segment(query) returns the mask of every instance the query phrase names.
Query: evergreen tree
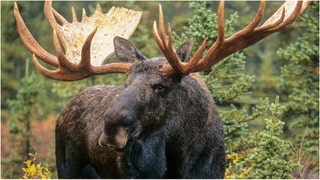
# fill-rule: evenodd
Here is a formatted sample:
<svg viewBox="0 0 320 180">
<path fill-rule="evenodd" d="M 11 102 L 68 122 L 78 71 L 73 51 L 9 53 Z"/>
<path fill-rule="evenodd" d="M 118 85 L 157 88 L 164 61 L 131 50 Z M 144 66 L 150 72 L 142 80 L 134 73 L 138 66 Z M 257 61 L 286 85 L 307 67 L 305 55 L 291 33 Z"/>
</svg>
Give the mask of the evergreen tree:
<svg viewBox="0 0 320 180">
<path fill-rule="evenodd" d="M 275 103 L 269 103 L 269 98 L 262 100 L 256 100 L 257 98 L 251 94 L 252 86 L 255 80 L 255 76 L 245 74 L 245 56 L 239 52 L 226 58 L 222 61 L 216 64 L 204 77 L 206 82 L 214 97 L 218 103 L 220 115 L 224 124 L 225 137 L 226 141 L 228 166 L 226 173 L 226 178 L 292 178 L 294 174 L 294 169 L 298 167 L 295 157 L 291 155 L 292 150 L 290 141 L 284 137 L 283 127 L 285 123 L 282 119 L 288 120 L 285 115 L 288 111 L 292 102 L 288 103 L 280 103 L 277 96 Z M 191 2 L 190 7 L 196 15 L 188 20 L 188 24 L 184 29 L 186 31 L 179 36 L 176 32 L 177 46 L 187 39 L 191 39 L 195 42 L 195 46 L 198 47 L 205 37 L 209 37 L 208 47 L 214 42 L 217 31 L 217 24 L 216 15 L 209 10 L 207 2 Z M 307 91 L 303 89 L 303 92 L 314 92 L 300 97 L 301 102 L 306 97 L 313 96 L 304 103 L 314 103 L 309 109 L 315 110 L 306 116 L 313 116 L 313 121 L 306 121 L 310 123 L 314 122 L 313 138 L 318 133 L 318 107 L 317 98 L 313 97 L 319 93 L 315 86 L 308 86 L 306 83 L 305 87 L 311 88 Z M 234 25 L 238 18 L 237 13 L 233 13 L 225 23 L 227 30 L 226 35 L 233 33 Z M 263 96 L 267 95 L 269 90 L 267 86 L 261 86 L 265 88 L 255 89 L 264 93 L 257 93 Z M 265 124 L 261 132 L 257 133 L 258 128 L 251 126 L 256 124 Z M 316 42 L 315 46 L 305 45 L 305 47 L 310 47 L 311 54 L 316 53 L 315 49 L 318 49 Z M 315 65 L 308 68 L 303 68 L 309 70 L 309 74 L 316 72 Z M 263 69 L 267 71 L 274 69 L 271 63 Z M 314 85 L 318 84 L 318 80 L 306 80 Z M 312 36 L 314 41 L 319 39 L 311 35 L 315 32 L 307 32 L 308 36 Z M 300 77 L 288 75 L 287 77 L 298 79 L 302 77 L 300 73 Z M 267 57 L 258 50 L 259 54 L 253 56 Z M 317 144 L 314 143 L 308 147 L 317 148 Z M 315 22 L 309 21 L 314 27 L 318 27 Z M 310 44 L 310 40 L 301 38 L 301 41 L 305 41 Z M 291 56 L 291 52 L 287 52 L 287 56 Z M 297 84 L 288 82 L 299 87 L 299 83 Z M 300 55 L 304 52 L 298 52 L 292 49 Z M 295 63 L 291 68 L 297 68 Z M 319 56 L 313 56 L 316 60 Z M 300 114 L 301 110 L 296 112 Z M 278 82 L 275 78 L 273 81 Z M 264 123 L 260 122 L 264 119 Z M 267 76 L 262 78 L 269 78 Z"/>
<path fill-rule="evenodd" d="M 282 94 L 281 97 L 286 107 L 284 118 L 288 125 L 289 133 L 289 137 L 293 143 L 294 149 L 300 164 L 303 166 L 309 158 L 314 159 L 307 168 L 307 172 L 318 169 L 319 171 L 319 88 L 319 18 L 319 2 L 315 1 L 309 8 L 307 13 L 306 13 L 299 19 L 298 26 L 305 29 L 295 43 L 290 44 L 288 47 L 279 49 L 277 53 L 281 58 L 283 64 L 281 71 L 280 81 L 278 85 Z M 312 174 L 303 174 L 302 171 L 303 167 L 300 167 L 296 173 L 301 178 L 317 178 Z"/>
<path fill-rule="evenodd" d="M 11 145 L 11 157 L 5 158 L 4 162 L 13 164 L 13 166 L 18 167 L 24 159 L 27 159 L 32 151 L 31 142 L 32 137 L 31 124 L 34 119 L 38 119 L 39 115 L 38 109 L 40 104 L 38 103 L 42 93 L 43 93 L 42 88 L 43 83 L 34 72 L 29 74 L 28 66 L 25 67 L 27 68 L 25 77 L 21 79 L 21 87 L 18 92 L 16 98 L 8 101 L 10 112 L 9 126 L 10 128 L 10 137 L 15 139 Z M 14 172 L 20 169 L 11 167 Z"/>
<path fill-rule="evenodd" d="M 226 178 L 319 178 L 319 172 L 319 148 L 319 56 L 318 52 L 319 40 L 319 2 L 314 2 L 295 25 L 285 32 L 272 35 L 272 42 L 261 42 L 243 51 L 231 55 L 212 67 L 202 75 L 218 105 L 219 112 L 224 125 L 228 166 L 226 173 Z M 108 84 L 117 85 L 122 83 L 126 76 L 117 74 L 93 77 L 76 82 L 57 82 L 43 77 L 38 73 L 34 73 L 34 67 L 30 66 L 30 73 L 24 77 L 27 57 L 32 57 L 22 45 L 17 32 L 13 16 L 6 15 L 13 14 L 13 2 L 1 2 L 1 18 L 2 30 L 2 52 L 1 56 L 2 62 L 2 118 L 5 122 L 10 120 L 12 135 L 22 137 L 13 141 L 23 144 L 24 149 L 13 149 L 9 158 L 2 159 L 2 177 L 9 178 L 17 178 L 23 164 L 28 149 L 27 142 L 32 137 L 28 129 L 28 123 L 35 122 L 50 113 L 58 114 L 68 99 L 86 87 L 98 84 Z M 187 5 L 183 2 L 161 2 L 166 15 L 166 20 L 174 27 L 175 47 L 179 46 L 187 40 L 193 40 L 195 48 L 200 46 L 205 37 L 209 37 L 208 47 L 215 41 L 217 33 L 217 16 L 214 12 L 217 8 L 218 2 L 208 2 L 198 1 L 189 3 L 191 11 L 186 9 Z M 157 9 L 158 3 L 150 2 L 99 2 L 105 14 L 112 5 L 144 11 L 142 19 L 137 31 L 131 39 L 146 57 L 153 57 L 159 55 L 160 51 L 152 37 L 152 22 L 158 18 L 158 13 L 154 13 Z M 39 9 L 43 9 L 43 2 L 18 2 L 21 13 L 32 33 L 42 46 L 50 52 L 54 52 L 52 40 L 52 31 Z M 259 2 L 226 2 L 226 14 L 232 14 L 225 18 L 226 38 L 238 29 L 242 29 L 255 14 Z M 53 6 L 67 19 L 71 20 L 70 6 L 74 6 L 80 20 L 81 7 L 87 7 L 87 15 L 91 15 L 95 9 L 96 2 L 55 2 Z M 278 8 L 281 3 L 277 2 L 269 2 L 266 11 Z M 273 55 L 278 48 L 279 59 Z M 270 103 L 268 99 L 275 99 L 275 103 Z M 240 8 L 242 13 L 234 12 Z M 298 39 L 294 37 L 303 34 Z M 294 43 L 288 46 L 289 41 Z"/>
</svg>

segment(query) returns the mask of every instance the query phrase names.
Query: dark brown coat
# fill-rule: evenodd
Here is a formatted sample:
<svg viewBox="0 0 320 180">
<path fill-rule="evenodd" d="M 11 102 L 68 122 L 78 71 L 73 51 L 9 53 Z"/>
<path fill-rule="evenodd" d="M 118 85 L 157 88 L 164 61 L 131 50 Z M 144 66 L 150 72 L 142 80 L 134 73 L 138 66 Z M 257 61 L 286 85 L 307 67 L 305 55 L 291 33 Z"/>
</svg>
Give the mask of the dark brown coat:
<svg viewBox="0 0 320 180">
<path fill-rule="evenodd" d="M 134 63 L 124 85 L 116 87 L 106 86 L 96 86 L 87 88 L 70 100 L 59 116 L 56 128 L 56 153 L 59 178 L 223 178 L 225 170 L 225 156 L 223 130 L 216 106 L 209 92 L 201 81 L 189 75 L 176 75 L 172 77 L 165 76 L 159 69 L 165 58 L 156 58 L 149 60 L 139 53 L 132 43 L 123 39 L 115 38 L 115 45 L 116 54 L 120 60 L 127 61 Z M 183 46 L 177 51 L 181 57 L 185 57 L 186 52 Z"/>
</svg>

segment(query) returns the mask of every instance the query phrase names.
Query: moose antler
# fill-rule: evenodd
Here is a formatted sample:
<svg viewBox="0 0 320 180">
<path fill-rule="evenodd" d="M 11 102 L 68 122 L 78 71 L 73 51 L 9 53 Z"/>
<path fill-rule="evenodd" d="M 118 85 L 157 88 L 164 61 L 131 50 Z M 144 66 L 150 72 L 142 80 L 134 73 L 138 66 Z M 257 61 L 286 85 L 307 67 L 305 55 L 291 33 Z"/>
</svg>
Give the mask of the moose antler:
<svg viewBox="0 0 320 180">
<path fill-rule="evenodd" d="M 308 0 L 300 1 L 287 0 L 262 26 L 258 27 L 264 13 L 265 5 L 265 1 L 261 1 L 258 11 L 252 22 L 243 29 L 226 39 L 224 33 L 224 1 L 220 1 L 218 9 L 218 35 L 216 41 L 208 50 L 205 56 L 201 57 L 206 47 L 207 41 L 208 39 L 206 38 L 190 60 L 186 63 L 182 62 L 174 50 L 172 33 L 170 25 L 168 25 L 168 36 L 165 31 L 163 16 L 161 5 L 159 4 L 159 33 L 158 33 L 156 21 L 154 22 L 153 31 L 154 36 L 158 45 L 167 59 L 169 64 L 163 66 L 163 71 L 168 75 L 176 73 L 184 74 L 188 74 L 192 72 L 197 72 L 205 69 L 215 64 L 227 56 L 252 45 L 269 35 L 280 30 L 287 28 L 290 24 L 294 22 L 297 17 L 310 5 L 311 1 Z"/>
<path fill-rule="evenodd" d="M 19 12 L 17 4 L 14 2 L 14 14 L 16 21 L 18 31 L 22 41 L 26 47 L 33 55 L 33 59 L 36 67 L 43 75 L 56 80 L 70 81 L 83 79 L 92 75 L 114 73 L 126 73 L 131 65 L 123 62 L 104 64 L 114 53 L 113 40 L 114 36 L 121 36 L 127 39 L 131 37 L 140 21 L 142 13 L 124 8 L 118 8 L 112 7 L 107 14 L 103 14 L 99 5 L 97 5 L 96 10 L 91 17 L 87 17 L 84 8 L 82 14 L 82 21 L 78 22 L 74 9 L 72 8 L 73 23 L 69 23 L 65 18 L 52 8 L 52 1 L 46 1 L 44 7 L 44 12 L 47 19 L 53 29 L 53 35 L 54 45 L 57 55 L 57 57 L 49 53 L 40 46 L 28 30 Z M 49 70 L 44 67 L 38 62 L 38 58 L 49 64 L 58 68 L 57 70 Z M 65 55 L 62 49 L 60 41 L 65 49 Z M 62 24 L 61 26 L 57 23 L 56 19 Z"/>
</svg>

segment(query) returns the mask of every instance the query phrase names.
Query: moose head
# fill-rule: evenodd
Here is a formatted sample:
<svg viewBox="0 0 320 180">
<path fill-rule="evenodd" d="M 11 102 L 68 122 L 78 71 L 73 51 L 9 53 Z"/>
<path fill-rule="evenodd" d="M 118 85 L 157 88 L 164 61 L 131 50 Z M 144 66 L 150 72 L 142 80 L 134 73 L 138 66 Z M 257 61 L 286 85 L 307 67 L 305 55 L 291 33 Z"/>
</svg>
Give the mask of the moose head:
<svg viewBox="0 0 320 180">
<path fill-rule="evenodd" d="M 52 2 L 46 2 L 44 7 L 46 17 L 54 30 L 53 35 L 54 45 L 57 56 L 50 54 L 39 45 L 28 30 L 20 15 L 16 3 L 14 9 L 18 30 L 22 41 L 26 47 L 33 55 L 34 63 L 38 71 L 48 78 L 63 81 L 76 81 L 95 75 L 114 73 L 122 73 L 127 74 L 127 79 L 124 85 L 116 87 L 104 86 L 98 86 L 87 88 L 71 100 L 58 117 L 56 129 L 56 152 L 58 175 L 63 178 L 86 178 L 90 177 L 111 178 L 223 178 L 225 170 L 225 157 L 222 125 L 211 95 L 199 78 L 193 73 L 201 71 L 215 64 L 231 54 L 250 46 L 271 34 L 286 28 L 308 7 L 310 1 L 294 1 L 288 0 L 264 23 L 259 27 L 265 8 L 265 1 L 261 1 L 257 14 L 247 26 L 230 37 L 225 38 L 224 31 L 224 1 L 220 2 L 218 10 L 218 35 L 215 43 L 205 52 L 207 45 L 207 37 L 191 57 L 192 42 L 186 42 L 176 51 L 173 46 L 173 38 L 170 24 L 166 33 L 161 5 L 159 5 L 159 28 L 154 21 L 153 32 L 156 41 L 164 56 L 149 59 L 140 53 L 134 45 L 126 39 L 130 37 L 136 28 L 141 18 L 141 13 L 125 9 L 112 8 L 108 14 L 102 14 L 99 5 L 93 16 L 88 18 L 83 11 L 82 22 L 78 22 L 73 10 L 73 23 L 70 23 L 52 8 Z M 38 62 L 38 58 L 51 65 L 57 67 L 55 71 L 44 67 Z M 115 53 L 121 62 L 105 63 Z M 57 24 L 56 19 L 60 21 L 61 25 Z"/>
</svg>

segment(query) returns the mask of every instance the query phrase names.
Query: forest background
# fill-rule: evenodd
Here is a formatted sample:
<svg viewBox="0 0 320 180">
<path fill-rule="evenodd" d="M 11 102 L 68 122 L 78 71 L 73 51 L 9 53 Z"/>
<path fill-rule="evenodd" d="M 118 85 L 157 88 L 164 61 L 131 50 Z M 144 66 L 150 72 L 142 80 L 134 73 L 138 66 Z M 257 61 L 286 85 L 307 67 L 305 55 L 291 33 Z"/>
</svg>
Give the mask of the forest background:
<svg viewBox="0 0 320 180">
<path fill-rule="evenodd" d="M 272 35 L 258 43 L 242 51 L 230 56 L 202 74 L 218 106 L 219 112 L 224 124 L 228 165 L 225 178 L 319 178 L 319 2 L 315 1 L 308 9 L 290 28 Z M 1 1 L 1 8 L 1 178 L 12 178 L 33 177 L 25 175 L 30 167 L 30 162 L 41 167 L 36 173 L 43 174 L 50 172 L 47 177 L 56 178 L 54 147 L 54 131 L 56 118 L 63 107 L 70 98 L 86 87 L 98 84 L 107 84 L 118 85 L 123 83 L 125 76 L 116 74 L 97 76 L 76 82 L 59 82 L 46 78 L 36 71 L 31 60 L 32 56 L 25 48 L 21 42 L 17 32 L 13 12 L 13 1 Z M 218 2 L 212 1 L 184 2 L 180 1 L 176 2 L 161 1 L 165 16 L 165 21 L 170 23 L 175 35 L 175 46 L 179 46 L 185 40 L 192 39 L 197 47 L 204 38 L 208 36 L 211 43 L 215 41 L 217 29 L 216 16 Z M 131 39 L 142 53 L 149 57 L 159 56 L 161 53 L 152 36 L 152 22 L 158 18 L 158 2 L 127 1 L 129 2 L 93 1 L 88 2 L 82 1 L 53 2 L 54 8 L 71 22 L 71 15 L 70 6 L 74 7 L 79 19 L 83 7 L 89 16 L 94 12 L 96 4 L 100 4 L 105 14 L 112 6 L 124 7 L 142 11 L 143 15 L 139 26 Z M 41 45 L 50 52 L 54 54 L 52 38 L 52 30 L 44 17 L 43 10 L 43 2 L 25 2 L 18 2 L 19 8 L 28 28 Z M 225 21 L 228 36 L 241 29 L 249 23 L 256 13 L 259 2 L 227 1 L 225 7 Z M 277 9 L 281 6 L 281 2 L 267 2 L 265 18 L 270 16 Z"/>
</svg>

